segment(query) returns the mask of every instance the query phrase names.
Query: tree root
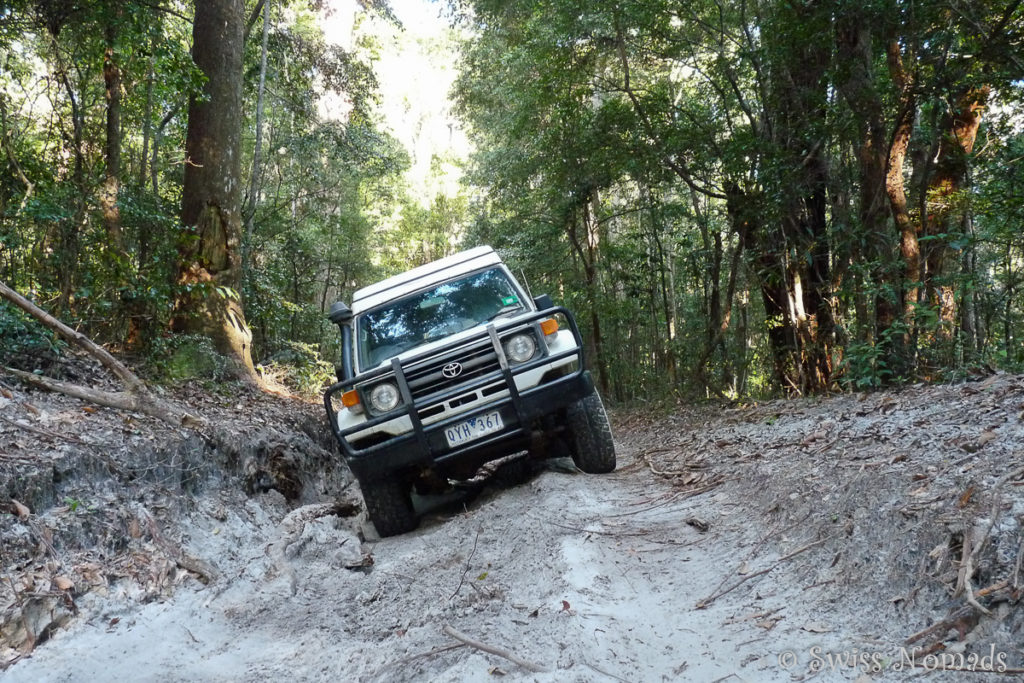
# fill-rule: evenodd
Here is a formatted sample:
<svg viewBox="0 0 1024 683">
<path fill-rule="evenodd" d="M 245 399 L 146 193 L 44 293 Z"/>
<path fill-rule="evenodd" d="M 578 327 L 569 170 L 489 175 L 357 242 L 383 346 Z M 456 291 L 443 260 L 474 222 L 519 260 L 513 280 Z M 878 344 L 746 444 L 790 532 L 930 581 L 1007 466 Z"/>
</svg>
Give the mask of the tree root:
<svg viewBox="0 0 1024 683">
<path fill-rule="evenodd" d="M 277 538 L 266 547 L 266 554 L 270 556 L 279 572 L 288 578 L 290 594 L 294 596 L 297 592 L 297 576 L 294 568 L 286 557 L 287 549 L 300 538 L 307 522 L 327 516 L 337 514 L 350 516 L 351 511 L 336 503 L 324 503 L 307 505 L 293 510 L 287 514 L 278 526 L 279 532 Z"/>
<path fill-rule="evenodd" d="M 209 585 L 215 584 L 219 578 L 219 572 L 212 564 L 188 554 L 180 547 L 173 546 L 163 535 L 155 519 L 146 509 L 142 507 L 141 511 L 151 536 L 155 542 L 177 566 L 197 575 L 204 584 Z"/>
</svg>

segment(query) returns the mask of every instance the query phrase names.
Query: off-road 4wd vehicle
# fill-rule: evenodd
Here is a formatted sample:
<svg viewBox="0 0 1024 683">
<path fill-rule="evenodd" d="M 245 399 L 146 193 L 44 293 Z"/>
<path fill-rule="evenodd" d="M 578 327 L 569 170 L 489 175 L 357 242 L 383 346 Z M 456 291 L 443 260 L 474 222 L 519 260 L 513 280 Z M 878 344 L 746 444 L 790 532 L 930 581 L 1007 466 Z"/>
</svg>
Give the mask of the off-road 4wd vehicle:
<svg viewBox="0 0 1024 683">
<path fill-rule="evenodd" d="M 350 467 L 360 484 L 368 513 L 381 537 L 412 531 L 419 523 L 410 497 L 414 486 L 421 491 L 473 477 L 483 464 L 526 450 L 531 458 L 569 452 L 578 468 L 590 474 L 615 470 L 615 450 L 605 409 L 584 363 L 581 336 L 569 310 L 554 306 L 547 295 L 531 300 L 491 247 L 479 247 L 424 265 L 355 292 L 352 307 L 335 302 L 328 317 L 341 328 L 343 354 L 337 382 L 324 395 L 329 422 Z"/>
</svg>

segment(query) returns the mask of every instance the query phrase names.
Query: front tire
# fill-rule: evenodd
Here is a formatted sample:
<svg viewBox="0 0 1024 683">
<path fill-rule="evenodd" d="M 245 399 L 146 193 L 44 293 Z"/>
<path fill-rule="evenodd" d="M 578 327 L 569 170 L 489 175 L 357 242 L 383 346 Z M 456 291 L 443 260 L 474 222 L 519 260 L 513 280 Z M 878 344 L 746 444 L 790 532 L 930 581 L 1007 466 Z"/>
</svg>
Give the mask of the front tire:
<svg viewBox="0 0 1024 683">
<path fill-rule="evenodd" d="M 391 480 L 383 480 L 371 482 L 360 482 L 363 497 L 369 518 L 382 538 L 406 533 L 417 528 L 418 522 L 412 504 L 409 487 L 401 481 Z"/>
<path fill-rule="evenodd" d="M 521 485 L 530 479 L 534 472 L 534 463 L 529 455 L 522 455 L 514 458 L 503 463 L 496 468 L 492 477 L 492 481 L 500 488 L 512 488 Z"/>
<path fill-rule="evenodd" d="M 573 461 L 580 470 L 586 473 L 611 473 L 616 467 L 615 449 L 608 417 L 600 397 L 595 388 L 589 395 L 584 397 L 568 408 L 567 415 L 567 433 Z"/>
</svg>

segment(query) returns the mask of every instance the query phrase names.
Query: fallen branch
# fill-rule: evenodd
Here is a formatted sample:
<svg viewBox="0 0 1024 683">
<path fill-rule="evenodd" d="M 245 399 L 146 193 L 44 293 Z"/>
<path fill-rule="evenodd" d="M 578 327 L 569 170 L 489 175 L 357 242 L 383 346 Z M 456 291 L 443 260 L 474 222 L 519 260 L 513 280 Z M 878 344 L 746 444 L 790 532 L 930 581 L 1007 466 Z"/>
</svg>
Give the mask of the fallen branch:
<svg viewBox="0 0 1024 683">
<path fill-rule="evenodd" d="M 777 524 L 760 538 L 754 545 L 746 557 L 738 566 L 737 570 L 742 567 L 746 566 L 749 561 L 754 559 L 761 547 L 763 547 L 768 540 L 779 533 L 783 533 L 802 524 L 811 515 L 810 510 L 808 513 L 785 529 L 781 529 Z M 713 594 L 715 594 L 727 584 L 731 574 L 726 574 L 716 588 Z"/>
<path fill-rule="evenodd" d="M 1024 539 L 1022 539 L 1016 559 L 1012 583 L 1012 586 L 1015 591 L 1020 587 L 1019 578 L 1022 565 L 1022 558 L 1024 558 Z"/>
<path fill-rule="evenodd" d="M 145 414 L 154 417 L 175 427 L 184 427 L 191 428 L 201 433 L 205 432 L 207 425 L 204 419 L 154 395 L 144 385 L 142 390 L 111 392 L 69 383 L 3 366 L 3 371 L 22 380 L 28 384 L 107 407 Z"/>
<path fill-rule="evenodd" d="M 938 632 L 944 634 L 951 628 L 957 625 L 975 614 L 974 608 L 968 605 L 960 608 L 938 622 L 908 637 L 904 642 L 905 645 L 910 645 L 930 635 Z"/>
<path fill-rule="evenodd" d="M 693 469 L 683 470 L 659 470 L 653 463 L 649 453 L 642 455 L 644 461 L 653 474 L 668 478 L 693 474 Z"/>
<path fill-rule="evenodd" d="M 1002 500 L 1000 496 L 1001 488 L 1008 482 L 1024 474 L 1024 468 L 1020 468 L 1005 475 L 995 482 L 991 490 L 992 503 L 988 523 L 984 531 L 976 537 L 973 529 L 969 529 L 964 535 L 961 562 L 958 574 L 958 580 L 953 594 L 955 598 L 963 592 L 967 604 L 988 617 L 992 613 L 977 601 L 977 595 L 974 591 L 971 580 L 981 553 L 988 541 L 994 527 L 1000 516 Z"/>
<path fill-rule="evenodd" d="M 638 514 L 656 509 L 664 506 L 674 501 L 683 501 L 697 496 L 712 490 L 721 484 L 723 480 L 719 478 L 704 486 L 685 491 L 680 491 L 670 495 L 663 501 L 651 506 L 644 508 L 627 512 L 614 514 L 605 516 L 606 519 L 610 519 Z"/>
<path fill-rule="evenodd" d="M 710 596 L 699 601 L 695 606 L 698 609 L 703 609 L 719 598 L 732 591 L 753 578 L 764 575 L 769 573 L 788 560 L 814 547 L 821 545 L 832 538 L 832 535 L 807 544 L 785 555 L 768 567 L 758 571 L 746 575 L 738 581 L 728 588 L 718 591 Z"/>
<path fill-rule="evenodd" d="M 999 519 L 1002 500 L 999 496 L 1001 488 L 1008 482 L 1024 475 L 1024 468 L 1020 468 L 1005 475 L 995 482 L 991 490 L 992 504 L 991 510 L 987 527 L 985 531 L 972 549 L 968 557 L 972 565 L 976 564 L 981 552 L 989 538 L 992 530 Z"/>
<path fill-rule="evenodd" d="M 616 680 L 620 681 L 624 683 L 630 683 L 628 679 L 623 678 L 614 674 L 604 670 L 588 662 L 583 662 L 584 665 L 596 672 L 603 675 Z"/>
<path fill-rule="evenodd" d="M 0 296 L 17 306 L 36 319 L 42 324 L 85 351 L 96 359 L 122 381 L 129 390 L 148 391 L 142 381 L 124 365 L 103 348 L 81 333 L 69 327 L 0 281 Z"/>
<path fill-rule="evenodd" d="M 466 643 L 460 642 L 453 644 L 437 647 L 428 651 L 408 656 L 390 664 L 385 668 L 390 669 L 404 666 L 416 660 L 430 657 L 467 646 Z"/>
<path fill-rule="evenodd" d="M 538 673 L 547 671 L 546 668 L 528 661 L 524 660 L 505 650 L 472 639 L 457 631 L 447 623 L 442 629 L 445 634 L 455 639 L 468 646 L 506 659 L 531 672 Z"/>
<path fill-rule="evenodd" d="M 626 531 L 622 532 L 614 531 L 595 530 L 561 524 L 548 520 L 543 521 L 552 526 L 567 530 L 586 534 L 603 535 L 615 537 L 640 537 L 648 535 L 653 532 L 649 530 L 641 530 L 630 532 Z"/>
<path fill-rule="evenodd" d="M 204 419 L 171 402 L 162 399 L 153 394 L 142 380 L 106 350 L 81 333 L 73 329 L 37 306 L 4 283 L 0 281 L 0 298 L 5 299 L 23 310 L 49 329 L 86 352 L 112 373 L 124 385 L 125 391 L 112 392 L 74 384 L 4 366 L 3 371 L 31 385 L 109 407 L 142 413 L 161 420 L 176 427 L 186 427 L 197 431 L 209 441 L 208 425 Z"/>
<path fill-rule="evenodd" d="M 30 464 L 36 464 L 39 462 L 39 458 L 25 455 L 14 455 L 4 452 L 0 452 L 0 460 L 5 460 L 14 462 L 18 462 Z"/>
<path fill-rule="evenodd" d="M 339 503 L 327 503 L 310 504 L 290 511 L 279 524 L 277 537 L 266 546 L 265 552 L 274 562 L 275 566 L 279 572 L 287 577 L 289 584 L 290 594 L 294 596 L 297 592 L 297 576 L 294 568 L 288 560 L 286 554 L 291 546 L 302 537 L 307 523 L 323 517 L 338 514 L 348 514 Z"/>
<path fill-rule="evenodd" d="M 1004 579 L 974 593 L 975 597 L 978 598 L 986 596 L 1008 587 L 1010 584 L 1010 579 Z"/>
<path fill-rule="evenodd" d="M 944 634 L 951 628 L 956 627 L 960 630 L 968 620 L 976 619 L 978 611 L 977 599 L 997 592 L 1009 586 L 1011 580 L 1005 579 L 973 593 L 974 602 L 964 605 L 934 624 L 910 636 L 904 641 L 906 645 L 912 644 L 930 635 L 937 633 Z M 980 610 L 986 614 L 990 612 L 986 609 Z"/>
</svg>

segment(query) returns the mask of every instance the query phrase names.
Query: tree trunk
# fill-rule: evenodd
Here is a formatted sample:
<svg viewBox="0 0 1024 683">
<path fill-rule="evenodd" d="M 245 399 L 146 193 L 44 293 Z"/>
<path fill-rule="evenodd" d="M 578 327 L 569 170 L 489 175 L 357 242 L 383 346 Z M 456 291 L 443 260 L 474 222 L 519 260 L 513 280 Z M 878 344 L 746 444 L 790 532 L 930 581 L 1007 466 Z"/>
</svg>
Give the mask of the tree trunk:
<svg viewBox="0 0 1024 683">
<path fill-rule="evenodd" d="M 251 356 L 251 332 L 246 323 L 239 295 L 241 282 L 240 147 L 240 126 L 242 118 L 242 76 L 244 5 L 243 0 L 207 0 L 196 5 L 193 33 L 193 60 L 207 78 L 204 99 L 194 98 L 189 103 L 182 209 L 182 220 L 189 233 L 180 245 L 179 284 L 181 288 L 176 304 L 172 329 L 209 335 L 220 351 L 238 362 L 240 375 L 256 379 Z"/>
<path fill-rule="evenodd" d="M 150 178 L 153 195 L 159 195 L 159 168 L 160 146 L 163 136 L 164 129 L 177 114 L 181 106 L 176 105 L 169 111 L 164 116 L 154 132 L 152 144 L 152 149 L 150 165 Z"/>
<path fill-rule="evenodd" d="M 828 241 L 827 200 L 828 166 L 824 151 L 828 89 L 827 69 L 831 57 L 828 41 L 806 41 L 805 30 L 830 30 L 831 15 L 824 3 L 814 1 L 790 6 L 791 15 L 780 11 L 777 24 L 765 27 L 765 45 L 772 57 L 765 108 L 769 140 L 765 140 L 778 156 L 765 176 L 772 189 L 778 223 L 772 231 L 767 223 L 747 244 L 757 252 L 767 313 L 778 320 L 769 331 L 775 357 L 776 381 L 792 393 L 811 394 L 827 390 L 832 382 L 832 350 L 836 332 L 831 296 L 830 245 Z"/>
<path fill-rule="evenodd" d="M 926 273 L 926 290 L 930 302 L 939 314 L 939 339 L 951 339 L 957 320 L 957 303 L 954 279 L 958 264 L 955 251 L 950 245 L 955 223 L 957 195 L 965 186 L 969 161 L 980 124 L 982 112 L 987 103 L 990 90 L 988 86 L 965 88 L 956 98 L 954 110 L 943 117 L 938 155 L 933 171 L 928 180 L 927 197 L 928 209 L 923 231 L 930 239 L 925 259 Z"/>
<path fill-rule="evenodd" d="M 121 161 L 121 73 L 115 48 L 118 37 L 118 16 L 120 12 L 111 7 L 114 15 L 109 18 L 105 30 L 106 46 L 104 54 L 103 69 L 106 102 L 105 155 L 106 161 L 105 178 L 99 193 L 99 200 L 104 226 L 112 248 L 122 257 L 124 249 L 118 200 L 120 185 Z"/>
<path fill-rule="evenodd" d="M 0 299 L 8 301 L 35 318 L 43 325 L 92 356 L 114 375 L 124 387 L 124 391 L 116 392 L 68 383 L 37 374 L 20 371 L 0 365 L 0 369 L 30 384 L 109 407 L 140 412 L 160 419 L 174 426 L 186 426 L 204 433 L 209 425 L 205 420 L 172 402 L 159 398 L 126 366 L 115 358 L 110 353 L 83 334 L 71 328 L 37 306 L 4 283 L 0 281 Z"/>
<path fill-rule="evenodd" d="M 585 289 L 588 299 L 591 327 L 591 338 L 594 362 L 597 371 L 599 388 L 607 393 L 610 387 L 604 350 L 604 343 L 598 311 L 597 262 L 598 236 L 592 211 L 591 201 L 587 201 L 579 208 L 569 212 L 566 225 L 568 237 L 579 259 L 583 269 Z M 581 242 L 579 234 L 579 223 L 586 234 L 586 243 Z"/>
<path fill-rule="evenodd" d="M 153 99 L 156 75 L 155 70 L 156 52 L 158 45 L 155 33 L 150 42 L 150 55 L 147 72 L 145 100 L 143 114 L 143 139 L 140 163 L 138 169 L 138 184 L 140 188 L 145 186 L 147 178 L 150 141 L 152 130 L 152 121 Z"/>
<path fill-rule="evenodd" d="M 65 218 L 58 224 L 57 247 L 56 251 L 60 271 L 58 278 L 60 292 L 59 309 L 68 310 L 77 278 L 79 259 L 80 236 L 79 231 L 85 219 L 86 211 L 85 199 L 86 195 L 85 164 L 84 115 L 65 67 L 60 65 L 58 56 L 59 78 L 65 89 L 71 109 L 74 163 L 73 168 L 73 180 L 76 196 L 73 201 L 74 210 L 70 219 Z"/>
<path fill-rule="evenodd" d="M 837 85 L 857 121 L 859 146 L 857 150 L 859 195 L 859 221 L 875 289 L 874 343 L 879 349 L 886 368 L 894 371 L 900 364 L 900 354 L 890 330 L 896 322 L 899 309 L 899 282 L 887 220 L 891 210 L 889 164 L 891 151 L 884 116 L 884 106 L 874 79 L 873 62 L 874 58 L 871 15 L 862 7 L 858 6 L 837 19 L 836 33 L 840 73 Z M 899 180 L 902 181 L 902 160 L 899 166 Z"/>
<path fill-rule="evenodd" d="M 647 204 L 651 238 L 654 243 L 657 273 L 659 284 L 661 303 L 665 317 L 664 337 L 655 341 L 655 348 L 658 349 L 664 360 L 663 365 L 667 375 L 668 385 L 674 389 L 677 382 L 677 363 L 675 343 L 676 337 L 676 301 L 675 296 L 673 251 L 672 247 L 666 249 L 662 233 L 663 223 L 660 212 L 656 211 L 654 194 L 649 186 L 644 185 L 642 191 Z M 658 329 L 655 323 L 654 330 Z M 652 301 L 652 312 L 654 307 Z"/>
<path fill-rule="evenodd" d="M 903 66 L 901 51 L 898 41 L 892 40 L 887 47 L 887 53 L 890 76 L 900 93 L 900 106 L 889 150 L 886 172 L 886 191 L 899 237 L 903 276 L 902 314 L 907 333 L 904 337 L 907 364 L 913 366 L 913 319 L 922 278 L 919 239 L 920 226 L 912 221 L 908 207 L 903 174 L 905 161 L 913 130 L 917 106 L 912 87 L 913 83 Z"/>
<path fill-rule="evenodd" d="M 767 335 L 772 356 L 773 381 L 787 391 L 797 393 L 801 391 L 801 372 L 798 361 L 800 355 L 796 330 L 790 308 L 787 267 L 782 261 L 785 245 L 773 244 L 766 234 L 767 230 L 761 209 L 763 200 L 744 191 L 734 184 L 726 187 L 728 198 L 726 205 L 731 227 L 738 234 L 740 244 L 745 245 L 750 268 L 759 286 L 767 324 Z"/>
<path fill-rule="evenodd" d="M 261 57 L 255 126 L 255 138 L 252 171 L 243 214 L 244 227 L 242 240 L 243 262 L 243 275 L 248 272 L 253 227 L 261 174 L 264 107 L 264 98 L 267 62 L 269 26 L 270 22 L 271 0 L 266 0 L 263 9 L 263 19 Z"/>
</svg>

